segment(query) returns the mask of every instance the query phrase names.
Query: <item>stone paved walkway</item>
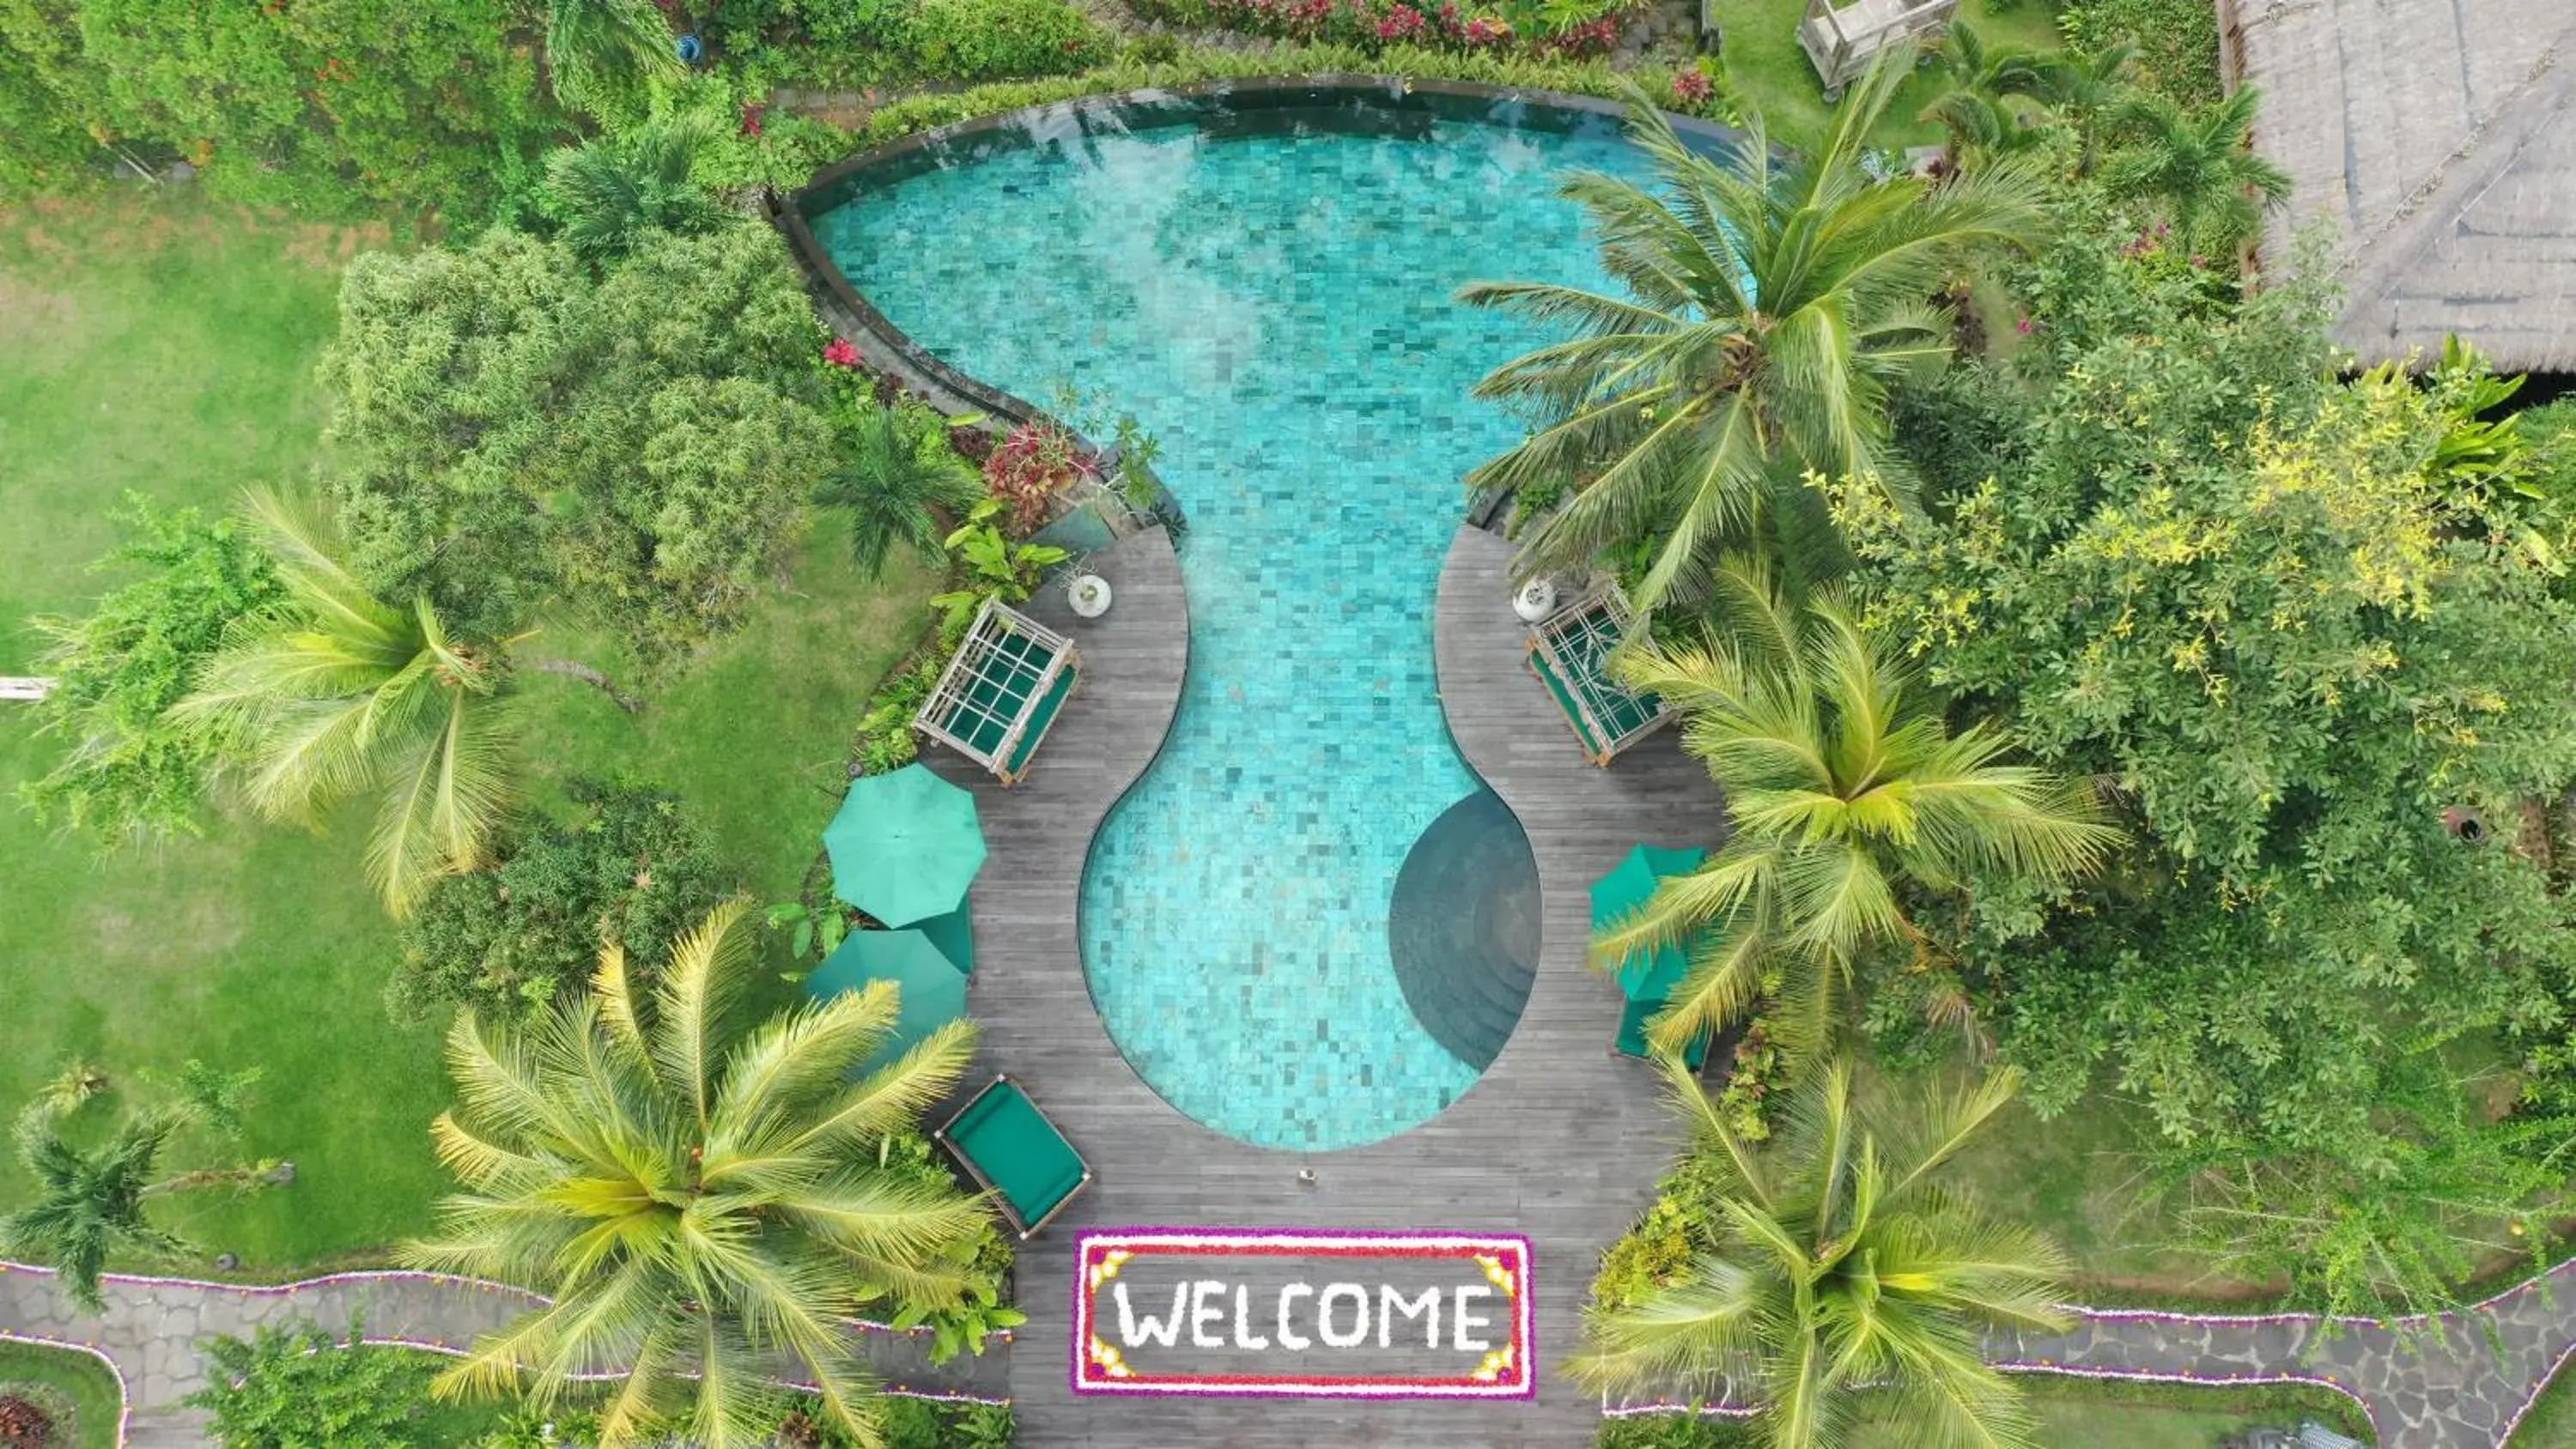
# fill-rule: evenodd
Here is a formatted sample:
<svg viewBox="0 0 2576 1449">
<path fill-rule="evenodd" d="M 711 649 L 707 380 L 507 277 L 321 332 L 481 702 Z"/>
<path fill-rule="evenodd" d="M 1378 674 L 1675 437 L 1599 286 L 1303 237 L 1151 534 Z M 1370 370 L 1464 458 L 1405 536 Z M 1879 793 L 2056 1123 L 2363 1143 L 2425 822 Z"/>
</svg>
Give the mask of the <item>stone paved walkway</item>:
<svg viewBox="0 0 2576 1449">
<path fill-rule="evenodd" d="M 377 1272 L 342 1274 L 271 1288 L 113 1274 L 103 1283 L 106 1313 L 89 1315 L 71 1302 L 50 1270 L 0 1262 L 0 1330 L 15 1338 L 88 1347 L 103 1354 L 125 1382 L 130 1417 L 127 1443 L 139 1449 L 205 1445 L 201 1416 L 180 1402 L 207 1382 L 207 1363 L 198 1344 L 208 1336 L 247 1336 L 257 1328 L 308 1319 L 329 1330 L 344 1333 L 353 1313 L 363 1314 L 367 1340 L 455 1352 L 545 1299 L 522 1290 L 439 1275 Z M 926 1338 L 878 1330 L 865 1333 L 868 1359 L 884 1383 L 912 1392 L 999 1400 L 1004 1396 L 1005 1344 L 935 1367 L 926 1360 Z"/>
</svg>

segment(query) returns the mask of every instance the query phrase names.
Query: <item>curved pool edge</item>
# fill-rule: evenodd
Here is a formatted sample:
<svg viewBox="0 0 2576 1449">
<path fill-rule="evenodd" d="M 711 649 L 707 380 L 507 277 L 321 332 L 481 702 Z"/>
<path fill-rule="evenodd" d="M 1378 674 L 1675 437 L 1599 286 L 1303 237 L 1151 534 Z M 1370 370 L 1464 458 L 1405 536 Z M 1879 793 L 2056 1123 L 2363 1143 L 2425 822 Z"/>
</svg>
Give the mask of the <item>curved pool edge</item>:
<svg viewBox="0 0 2576 1449">
<path fill-rule="evenodd" d="M 1415 96 L 1545 108 L 1616 120 L 1626 115 L 1626 104 L 1569 92 L 1391 73 L 1326 72 L 1213 79 L 1174 87 L 1145 87 L 999 111 L 904 135 L 827 165 L 790 194 L 767 193 L 763 203 L 827 314 L 838 311 L 858 335 L 849 338 L 868 360 L 937 402 L 999 417 L 1013 426 L 1039 420 L 1066 426 L 1046 410 L 949 364 L 919 344 L 875 307 L 839 267 L 811 229 L 810 216 L 845 202 L 853 179 L 922 151 L 1016 127 L 1033 131 L 1042 119 L 1173 106 L 1213 98 L 1279 105 L 1320 95 L 1381 99 L 1398 108 Z M 1667 111 L 1663 113 L 1682 137 L 1726 146 L 1742 141 L 1743 133 L 1720 123 Z"/>
</svg>

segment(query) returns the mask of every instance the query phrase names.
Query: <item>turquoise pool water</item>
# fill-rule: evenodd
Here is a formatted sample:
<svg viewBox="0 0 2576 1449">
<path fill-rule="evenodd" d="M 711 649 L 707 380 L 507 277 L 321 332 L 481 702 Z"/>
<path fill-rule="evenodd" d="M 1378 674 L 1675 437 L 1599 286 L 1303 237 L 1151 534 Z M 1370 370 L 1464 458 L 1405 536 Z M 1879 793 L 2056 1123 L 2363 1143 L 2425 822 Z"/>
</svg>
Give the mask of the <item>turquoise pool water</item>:
<svg viewBox="0 0 2576 1449">
<path fill-rule="evenodd" d="M 1044 405 L 1065 383 L 1135 415 L 1163 444 L 1157 466 L 1190 522 L 1180 553 L 1192 609 L 1192 655 L 1180 710 L 1160 757 L 1111 815 L 1091 848 L 1079 924 L 1090 990 L 1111 1034 L 1142 1078 L 1183 1113 L 1248 1142 L 1297 1150 L 1359 1146 L 1421 1123 L 1457 1098 L 1478 1075 L 1414 1018 L 1389 960 L 1389 896 L 1409 850 L 1436 818 L 1480 787 L 1450 741 L 1437 695 L 1430 628 L 1438 573 L 1460 519 L 1463 471 L 1518 438 L 1518 424 L 1467 394 L 1476 378 L 1536 339 L 1520 325 L 1450 300 L 1468 280 L 1535 277 L 1604 286 L 1578 210 L 1555 195 L 1552 175 L 1575 165 L 1635 173 L 1642 164 L 1606 124 L 1565 135 L 1422 116 L 1404 136 L 1295 127 L 1276 114 L 1221 135 L 1185 124 L 1019 145 L 874 189 L 813 220 L 817 234 L 854 284 L 916 341 L 961 369 Z"/>
</svg>

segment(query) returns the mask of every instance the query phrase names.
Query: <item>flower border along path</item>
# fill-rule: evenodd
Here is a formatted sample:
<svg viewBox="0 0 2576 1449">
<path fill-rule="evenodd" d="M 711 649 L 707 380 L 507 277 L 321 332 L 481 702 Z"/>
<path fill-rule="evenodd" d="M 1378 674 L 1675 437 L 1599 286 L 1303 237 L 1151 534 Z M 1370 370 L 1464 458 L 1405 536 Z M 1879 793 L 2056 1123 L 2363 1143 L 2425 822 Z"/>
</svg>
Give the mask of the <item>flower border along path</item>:
<svg viewBox="0 0 2576 1449">
<path fill-rule="evenodd" d="M 1994 1333 L 1986 1341 L 1987 1358 L 2008 1371 L 2090 1378 L 2223 1386 L 2294 1382 L 2318 1385 L 2351 1397 L 2369 1416 L 2382 1449 L 2496 1449 L 2505 1444 L 2555 1372 L 2576 1354 L 2576 1305 L 2560 1296 L 2576 1292 L 2576 1258 L 2478 1303 L 2447 1312 L 2379 1322 L 2304 1314 L 2225 1315 L 2069 1306 L 2079 1321 L 2064 1335 Z M 1688 1411 L 1675 1403 L 1604 1406 L 1611 1416 Z M 1708 1412 L 1743 1413 L 1743 1408 L 1722 1405 Z"/>
<path fill-rule="evenodd" d="M 353 1313 L 363 1314 L 366 1344 L 455 1355 L 548 1298 L 508 1285 L 424 1272 L 377 1270 L 338 1273 L 279 1285 L 251 1285 L 126 1274 L 104 1275 L 105 1314 L 89 1314 L 71 1301 L 52 1269 L 0 1261 L 0 1338 L 91 1353 L 110 1365 L 126 1397 L 119 1444 L 202 1445 L 201 1416 L 181 1402 L 209 1381 L 200 1341 L 211 1336 L 247 1337 L 259 1327 L 309 1319 L 327 1331 L 342 1332 Z M 928 1362 L 929 1333 L 860 1319 L 851 1326 L 864 1337 L 870 1366 L 892 1393 L 933 1400 L 1004 1404 L 1010 1334 L 997 1333 L 982 1356 L 964 1356 L 937 1367 Z"/>
</svg>

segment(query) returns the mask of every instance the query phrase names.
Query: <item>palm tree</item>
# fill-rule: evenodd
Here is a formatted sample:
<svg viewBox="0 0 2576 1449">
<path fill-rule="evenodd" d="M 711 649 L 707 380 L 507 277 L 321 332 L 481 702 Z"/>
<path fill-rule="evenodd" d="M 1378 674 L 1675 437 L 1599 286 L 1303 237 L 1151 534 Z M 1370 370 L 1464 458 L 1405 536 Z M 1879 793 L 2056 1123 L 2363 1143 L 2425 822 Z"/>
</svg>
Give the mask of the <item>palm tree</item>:
<svg viewBox="0 0 2576 1449">
<path fill-rule="evenodd" d="M 646 85 L 675 78 L 684 70 L 676 55 L 668 21 L 650 0 L 549 0 L 545 53 L 553 90 L 563 104 L 598 117 L 623 110 Z"/>
<path fill-rule="evenodd" d="M 1589 171 L 1568 177 L 1561 190 L 1592 214 L 1604 267 L 1630 296 L 1537 282 L 1470 284 L 1461 299 L 1570 329 L 1577 335 L 1506 363 L 1479 382 L 1477 395 L 1522 405 L 1533 416 L 1531 437 L 1468 475 L 1472 487 L 1581 486 L 1529 539 L 1516 566 L 1525 574 L 1587 562 L 1602 550 L 1656 538 L 1654 559 L 1632 596 L 1642 609 L 1703 584 L 1707 561 L 1786 500 L 1791 525 L 1820 513 L 1797 470 L 1875 477 L 1894 494 L 1904 492 L 1901 464 L 1886 450 L 1888 385 L 1947 361 L 1952 323 L 1930 300 L 1953 260 L 1975 244 L 2026 241 L 2044 225 L 2040 186 L 2027 167 L 1998 165 L 1938 186 L 1912 177 L 1875 182 L 1861 165 L 1869 133 L 1911 65 L 1895 51 L 1852 88 L 1823 140 L 1799 160 L 1776 155 L 1758 113 L 1729 163 L 1693 153 L 1642 95 L 1632 96 L 1631 134 L 1656 163 L 1653 187 Z"/>
<path fill-rule="evenodd" d="M 191 1119 L 186 1110 L 167 1108 L 128 1115 L 103 1145 L 87 1152 L 65 1139 L 60 1130 L 64 1114 L 54 1103 L 39 1101 L 20 1113 L 15 1129 L 17 1156 L 38 1190 L 35 1201 L 0 1220 L 0 1252 L 37 1258 L 55 1267 L 74 1302 L 95 1313 L 104 1309 L 98 1285 L 110 1254 L 124 1252 L 163 1257 L 189 1251 L 187 1241 L 148 1222 L 144 1204 L 157 1197 L 217 1186 L 249 1188 L 285 1182 L 292 1170 L 279 1163 L 200 1169 L 165 1178 L 156 1177 L 158 1161 L 173 1134 Z"/>
<path fill-rule="evenodd" d="M 401 607 L 378 600 L 328 553 L 315 529 L 272 496 L 253 495 L 249 507 L 276 560 L 287 602 L 250 620 L 201 669 L 194 688 L 172 713 L 207 730 L 239 767 L 248 801 L 265 818 L 315 824 L 338 803 L 368 790 L 384 790 L 366 855 L 367 870 L 394 914 L 403 916 L 432 879 L 486 866 L 511 798 L 508 730 L 499 709 L 505 678 L 497 650 L 452 639 L 426 596 Z"/>
<path fill-rule="evenodd" d="M 695 116 L 655 121 L 624 137 L 595 139 L 581 146 L 556 151 L 548 160 L 544 201 L 546 210 L 561 224 L 564 242 L 587 261 L 602 262 L 626 255 L 650 229 L 684 236 L 713 231 L 732 216 L 712 195 L 689 180 L 695 157 L 710 134 L 706 124 Z"/>
<path fill-rule="evenodd" d="M 1659 693 L 1683 718 L 1683 742 L 1723 788 L 1731 829 L 1726 843 L 1694 872 L 1667 880 L 1643 906 L 1597 938 L 1598 957 L 1615 962 L 1632 950 L 1698 937 L 1691 970 L 1651 1029 L 1656 1043 L 1673 1051 L 1738 1018 L 1765 994 L 1782 1002 L 1781 1036 L 1788 1045 L 1811 1050 L 1830 1035 L 1851 970 L 1868 949 L 1900 943 L 1929 950 L 1901 901 L 1900 886 L 1949 891 L 1986 868 L 2045 883 L 2091 872 L 2118 837 L 2085 784 L 2060 781 L 2031 766 L 2002 763 L 2009 740 L 1983 722 L 1955 734 L 1888 645 L 1864 629 L 1844 601 L 1829 591 L 1794 609 L 1761 563 L 1737 556 L 1717 570 L 1721 599 L 1733 628 L 1696 646 L 1633 645 L 1618 667 L 1631 688 Z"/>
<path fill-rule="evenodd" d="M 927 561 L 936 562 L 944 555 L 943 542 L 953 523 L 985 495 L 979 475 L 950 447 L 941 419 L 916 406 L 883 407 L 862 401 L 858 417 L 849 430 L 847 462 L 817 489 L 817 502 L 852 509 L 851 554 L 872 579 L 881 574 L 887 554 L 898 544 L 911 549 Z"/>
<path fill-rule="evenodd" d="M 1947 152 L 1952 163 L 1965 167 L 1975 158 L 2024 149 L 2036 143 L 2046 131 L 2027 122 L 2018 101 L 2041 93 L 2049 65 L 2035 52 L 2020 46 L 1990 47 L 1973 25 L 1956 19 L 1933 53 L 1953 87 L 1921 111 L 1920 118 L 1942 124 L 1948 132 Z"/>
<path fill-rule="evenodd" d="M 883 1148 L 954 1084 L 971 1054 L 972 1027 L 953 1022 L 853 1084 L 844 1075 L 885 1041 L 897 1018 L 896 988 L 886 982 L 740 1030 L 729 1021 L 753 968 L 743 902 L 723 904 L 677 943 L 649 996 L 635 984 L 619 946 L 604 949 L 590 994 L 553 1007 L 523 1033 L 461 1017 L 448 1041 L 462 1106 L 433 1125 L 437 1151 L 466 1187 L 442 1206 L 444 1237 L 406 1250 L 413 1265 L 531 1285 L 556 1301 L 477 1341 L 472 1355 L 438 1381 L 441 1394 L 499 1394 L 531 1377 L 538 1406 L 550 1404 L 575 1374 L 633 1369 L 603 1409 L 603 1445 L 637 1444 L 663 1433 L 711 1449 L 765 1442 L 768 1377 L 786 1365 L 819 1388 L 821 1413 L 868 1446 L 878 1444 L 871 1390 L 848 1319 L 878 1299 L 939 1306 L 957 1302 L 965 1284 L 951 1263 L 989 1228 L 979 1200 L 880 1170 Z"/>
<path fill-rule="evenodd" d="M 2069 53 L 2043 61 L 2035 95 L 2072 123 L 2079 139 L 2078 175 L 2090 175 L 2097 161 L 2103 124 L 2131 94 L 2129 81 L 2137 51 L 2135 44 L 2118 39 L 2087 53 Z"/>
<path fill-rule="evenodd" d="M 2049 1241 L 2028 1229 L 1996 1221 L 1938 1181 L 1942 1170 L 2018 1090 L 2018 1073 L 2003 1071 L 1883 1132 L 1853 1108 L 1850 1067 L 1841 1061 L 1789 1098 L 1784 1131 L 1759 1154 L 1735 1132 L 1690 1072 L 1666 1057 L 1670 1086 L 1719 1201 L 1714 1243 L 1679 1285 L 1651 1290 L 1635 1303 L 1601 1305 L 1588 1314 L 1586 1350 L 1570 1365 L 1576 1377 L 1601 1392 L 1684 1389 L 1697 1396 L 1729 1391 L 1759 1400 L 1755 1430 L 1768 1449 L 1841 1449 L 1862 1444 L 2011 1449 L 2035 1444 L 2033 1419 L 2018 1390 L 1979 1357 L 1979 1329 L 1989 1325 L 2054 1332 L 2068 1322 L 2050 1301 L 2066 1259 Z"/>
<path fill-rule="evenodd" d="M 2247 85 L 2196 116 L 2165 96 L 2145 91 L 2128 97 L 2114 111 L 2113 130 L 2131 140 L 2104 167 L 2104 179 L 2112 195 L 2159 204 L 2170 212 L 2175 233 L 2187 244 L 2233 245 L 2253 236 L 2265 212 L 2286 205 L 2294 185 L 2285 170 L 2251 151 L 2251 130 L 2260 100 L 2258 89 Z"/>
</svg>

